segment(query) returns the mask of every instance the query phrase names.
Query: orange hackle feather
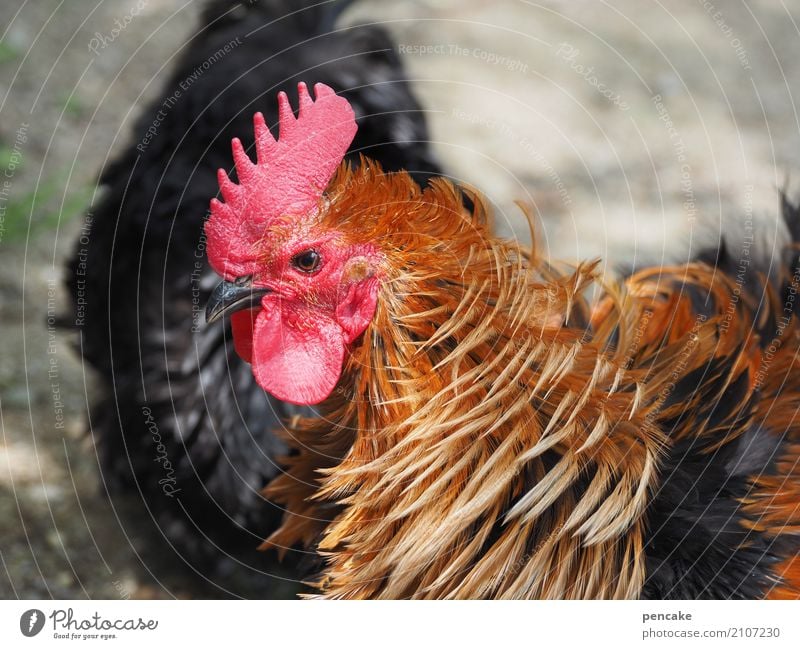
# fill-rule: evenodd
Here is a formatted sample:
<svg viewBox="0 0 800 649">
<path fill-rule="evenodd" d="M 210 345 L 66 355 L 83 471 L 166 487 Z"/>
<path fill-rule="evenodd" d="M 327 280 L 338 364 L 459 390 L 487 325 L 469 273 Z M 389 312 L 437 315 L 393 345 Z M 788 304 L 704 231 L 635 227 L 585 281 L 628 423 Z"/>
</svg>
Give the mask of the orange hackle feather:
<svg viewBox="0 0 800 649">
<path fill-rule="evenodd" d="M 800 339 L 794 320 L 782 332 L 788 342 L 776 354 L 768 382 L 760 386 L 761 351 L 752 325 L 756 310 L 745 299 L 731 301 L 736 288 L 730 280 L 702 263 L 635 274 L 621 286 L 603 286 L 603 297 L 591 308 L 583 295 L 599 282 L 596 262 L 555 269 L 534 250 L 492 237 L 489 216 L 479 195 L 467 193 L 476 208 L 467 213 L 460 190 L 441 178 L 422 191 L 406 173 L 386 174 L 366 159 L 357 171 L 343 165 L 330 185 L 320 220 L 357 241 L 373 241 L 383 254 L 382 283 L 375 317 L 348 359 L 339 385 L 316 419 L 297 418 L 282 435 L 295 453 L 286 458 L 286 472 L 267 487 L 264 494 L 287 508 L 284 523 L 264 544 L 283 550 L 297 544 L 317 547 L 326 562 L 321 578 L 312 584 L 324 597 L 339 598 L 634 598 L 640 595 L 646 573 L 643 554 L 647 506 L 658 483 L 661 457 L 674 441 L 694 437 L 708 454 L 737 438 L 755 418 L 765 417 L 784 425 L 797 447 L 800 441 L 792 415 L 800 401 L 798 362 L 792 353 Z M 751 496 L 743 503 L 748 525 L 772 535 L 800 530 L 800 448 L 793 447 L 777 465 L 777 474 L 753 477 Z M 773 596 L 799 597 L 798 558 L 788 556 L 776 574 Z M 747 380 L 744 398 L 712 424 L 702 414 L 744 376 Z M 706 366 L 710 374 L 685 399 L 673 398 L 683 378 Z M 687 286 L 707 295 L 703 314 L 694 307 Z"/>
</svg>

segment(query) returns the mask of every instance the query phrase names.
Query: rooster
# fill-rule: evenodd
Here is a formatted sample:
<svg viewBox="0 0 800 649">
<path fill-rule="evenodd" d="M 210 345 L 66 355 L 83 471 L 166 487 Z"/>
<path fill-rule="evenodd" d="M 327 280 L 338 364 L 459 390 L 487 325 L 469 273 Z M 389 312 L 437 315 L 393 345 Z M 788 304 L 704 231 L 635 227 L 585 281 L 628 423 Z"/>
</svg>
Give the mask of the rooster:
<svg viewBox="0 0 800 649">
<path fill-rule="evenodd" d="M 209 322 L 230 315 L 235 347 L 264 391 L 288 403 L 318 406 L 319 417 L 296 417 L 281 434 L 293 452 L 285 458 L 285 473 L 270 482 L 264 494 L 287 509 L 282 525 L 263 544 L 284 552 L 297 545 L 318 550 L 324 562 L 313 587 L 327 598 L 799 598 L 800 590 L 800 426 L 794 420 L 800 401 L 800 330 L 794 314 L 800 271 L 795 246 L 787 254 L 782 278 L 775 287 L 753 271 L 744 282 L 732 257 L 722 250 L 716 262 L 640 270 L 618 285 L 602 285 L 597 262 L 558 266 L 546 263 L 537 250 L 492 237 L 490 215 L 479 195 L 438 178 L 423 190 L 407 172 L 388 173 L 366 158 L 356 169 L 342 160 L 357 129 L 350 103 L 321 83 L 312 92 L 299 85 L 299 116 L 280 93 L 280 138 L 275 141 L 260 114 L 255 114 L 255 164 L 238 139 L 232 141 L 238 184 L 219 170 L 221 200 L 214 198 L 206 228 L 210 266 L 223 278 L 206 307 Z M 787 224 L 798 235 L 798 212 L 786 204 Z M 590 304 L 584 296 L 595 286 L 602 296 Z"/>
<path fill-rule="evenodd" d="M 207 2 L 198 31 L 187 45 L 162 94 L 143 113 L 134 130 L 134 140 L 103 174 L 101 199 L 94 206 L 90 243 L 79 244 L 69 266 L 68 284 L 76 311 L 85 304 L 80 326 L 81 356 L 99 371 L 102 394 L 93 405 L 91 422 L 105 484 L 116 504 L 124 505 L 122 524 L 148 541 L 151 552 L 144 557 L 152 571 L 164 573 L 153 559 L 164 558 L 169 566 L 186 564 L 215 595 L 290 594 L 293 583 L 270 581 L 261 573 L 276 573 L 274 562 L 252 551 L 279 523 L 282 511 L 260 497 L 259 490 L 278 471 L 274 457 L 287 450 L 271 430 L 300 409 L 265 395 L 229 344 L 229 326 L 202 327 L 202 308 L 217 280 L 205 261 L 203 224 L 215 167 L 226 163 L 230 137 L 246 128 L 253 110 L 261 108 L 272 125 L 278 121 L 270 93 L 296 84 L 295 75 L 310 69 L 327 82 L 342 88 L 358 115 L 360 134 L 352 144 L 351 160 L 362 150 L 392 169 L 409 168 L 420 182 L 442 171 L 429 147 L 424 114 L 410 90 L 392 40 L 384 30 L 374 26 L 333 27 L 348 2 L 219 1 Z M 139 509 L 125 500 L 141 502 Z"/>
</svg>

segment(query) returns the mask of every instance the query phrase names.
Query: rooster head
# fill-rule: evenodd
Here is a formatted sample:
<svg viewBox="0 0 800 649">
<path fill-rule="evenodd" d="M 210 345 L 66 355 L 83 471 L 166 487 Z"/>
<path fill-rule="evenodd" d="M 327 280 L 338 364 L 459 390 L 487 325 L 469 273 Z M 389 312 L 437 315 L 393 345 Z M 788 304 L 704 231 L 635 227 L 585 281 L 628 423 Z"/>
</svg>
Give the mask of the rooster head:
<svg viewBox="0 0 800 649">
<path fill-rule="evenodd" d="M 344 234 L 321 223 L 328 200 L 324 192 L 347 152 L 357 128 L 350 104 L 324 84 L 316 84 L 314 100 L 303 83 L 298 85 L 299 113 L 296 118 L 286 94 L 279 93 L 279 139 L 273 138 L 260 112 L 254 116 L 256 164 L 251 160 L 237 137 L 231 141 L 238 183 L 234 183 L 222 168 L 217 172 L 222 200 L 211 199 L 211 215 L 205 226 L 209 263 L 224 281 L 214 290 L 207 305 L 206 319 L 210 322 L 230 314 L 236 352 L 250 364 L 258 385 L 277 398 L 294 404 L 311 405 L 325 400 L 335 388 L 350 347 L 364 331 L 374 316 L 378 291 L 378 250 L 369 242 L 351 242 Z"/>
</svg>

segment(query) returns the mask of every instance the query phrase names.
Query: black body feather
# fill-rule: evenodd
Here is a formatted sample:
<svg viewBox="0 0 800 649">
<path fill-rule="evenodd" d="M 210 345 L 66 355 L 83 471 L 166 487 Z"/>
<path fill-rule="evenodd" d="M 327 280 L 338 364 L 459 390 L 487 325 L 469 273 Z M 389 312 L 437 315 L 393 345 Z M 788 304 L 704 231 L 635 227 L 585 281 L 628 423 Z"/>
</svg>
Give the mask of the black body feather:
<svg viewBox="0 0 800 649">
<path fill-rule="evenodd" d="M 113 499 L 132 495 L 134 514 L 125 521 L 129 531 L 138 534 L 147 526 L 156 540 L 154 554 L 170 563 L 181 562 L 207 580 L 212 596 L 265 596 L 292 593 L 295 584 L 279 589 L 263 575 L 275 569 L 275 557 L 255 550 L 276 525 L 282 512 L 261 497 L 260 490 L 278 470 L 274 459 L 284 448 L 270 431 L 297 410 L 273 399 L 255 384 L 250 368 L 233 352 L 229 323 L 205 326 L 201 309 L 218 279 L 205 260 L 202 232 L 210 198 L 217 192 L 216 169 L 230 166 L 230 140 L 235 136 L 252 145 L 252 115 L 261 110 L 269 125 L 277 122 L 276 92 L 285 89 L 295 104 L 297 81 L 326 83 L 350 101 L 360 126 L 349 157 L 356 163 L 359 152 L 379 161 L 388 170 L 409 169 L 421 183 L 442 172 L 430 150 L 423 111 L 412 95 L 388 33 L 374 26 L 333 29 L 337 15 L 349 2 L 237 2 L 218 0 L 205 6 L 202 22 L 159 98 L 145 111 L 134 130 L 130 147 L 101 175 L 102 200 L 91 209 L 93 221 L 85 258 L 73 257 L 68 264 L 67 288 L 77 304 L 79 284 L 86 301 L 79 337 L 83 357 L 100 372 L 104 393 L 92 409 L 92 434 L 100 450 L 103 478 Z M 163 116 L 154 137 L 144 139 L 160 110 Z M 167 108 L 162 102 L 179 88 L 181 96 Z M 299 576 L 289 565 L 289 577 Z"/>
</svg>

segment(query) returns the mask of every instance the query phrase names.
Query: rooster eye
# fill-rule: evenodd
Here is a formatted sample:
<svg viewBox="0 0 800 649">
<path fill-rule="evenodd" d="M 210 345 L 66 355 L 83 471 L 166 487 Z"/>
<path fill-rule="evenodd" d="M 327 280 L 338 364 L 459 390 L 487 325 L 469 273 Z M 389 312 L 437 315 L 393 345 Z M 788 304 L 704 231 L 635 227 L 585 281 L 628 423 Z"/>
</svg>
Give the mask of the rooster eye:
<svg viewBox="0 0 800 649">
<path fill-rule="evenodd" d="M 319 268 L 321 261 L 321 256 L 316 250 L 308 249 L 295 255 L 292 259 L 292 265 L 297 269 L 305 273 L 310 273 L 315 272 Z"/>
</svg>

